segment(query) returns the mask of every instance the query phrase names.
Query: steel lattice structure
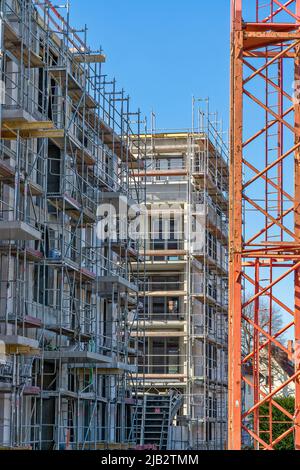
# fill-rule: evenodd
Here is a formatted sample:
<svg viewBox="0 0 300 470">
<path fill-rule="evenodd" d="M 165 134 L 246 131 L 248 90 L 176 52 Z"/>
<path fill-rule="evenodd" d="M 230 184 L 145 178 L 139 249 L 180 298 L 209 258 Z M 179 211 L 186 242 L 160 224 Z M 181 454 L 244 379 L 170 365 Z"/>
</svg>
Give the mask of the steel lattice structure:
<svg viewBox="0 0 300 470">
<path fill-rule="evenodd" d="M 299 91 L 300 69 L 300 0 L 244 1 L 232 0 L 231 89 L 231 149 L 230 266 L 229 327 L 229 448 L 237 450 L 243 447 L 243 435 L 250 436 L 257 449 L 273 450 L 279 442 L 294 433 L 296 449 L 300 449 L 300 385 L 299 380 L 300 296 L 300 116 L 299 93 L 293 94 L 293 85 Z M 271 381 L 274 375 L 273 350 L 281 351 L 295 366 L 294 373 L 280 384 Z M 295 414 L 290 412 L 274 401 L 286 387 L 295 387 Z M 272 412 L 276 406 L 286 417 L 286 431 L 280 436 L 274 437 Z M 245 386 L 253 390 L 252 403 L 244 403 L 243 390 Z M 246 327 L 251 336 L 250 349 L 245 352 L 243 338 Z M 262 432 L 260 410 L 263 404 L 267 405 L 264 409 L 264 421 L 268 423 L 267 431 Z M 283 322 L 279 330 L 275 328 L 274 313 L 277 309 Z M 286 346 L 288 338 L 295 338 L 295 350 Z M 262 384 L 262 378 L 267 373 L 269 383 Z"/>
</svg>

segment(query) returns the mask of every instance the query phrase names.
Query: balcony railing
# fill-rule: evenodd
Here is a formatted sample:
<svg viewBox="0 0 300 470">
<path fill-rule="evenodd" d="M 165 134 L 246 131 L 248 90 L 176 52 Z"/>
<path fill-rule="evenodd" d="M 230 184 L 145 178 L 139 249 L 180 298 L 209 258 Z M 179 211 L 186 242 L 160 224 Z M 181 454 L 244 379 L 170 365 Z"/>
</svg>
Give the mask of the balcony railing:
<svg viewBox="0 0 300 470">
<path fill-rule="evenodd" d="M 139 320 L 152 323 L 157 322 L 162 322 L 167 324 L 170 322 L 181 322 L 185 321 L 187 317 L 187 313 L 185 312 L 179 313 L 175 311 L 174 312 L 152 313 L 140 313 L 139 316 Z"/>
</svg>

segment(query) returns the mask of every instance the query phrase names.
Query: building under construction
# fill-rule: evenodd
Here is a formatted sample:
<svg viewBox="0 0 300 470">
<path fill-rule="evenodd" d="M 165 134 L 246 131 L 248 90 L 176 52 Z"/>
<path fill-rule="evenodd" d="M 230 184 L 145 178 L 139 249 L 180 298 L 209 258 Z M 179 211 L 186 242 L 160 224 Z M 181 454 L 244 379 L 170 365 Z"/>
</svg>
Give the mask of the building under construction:
<svg viewBox="0 0 300 470">
<path fill-rule="evenodd" d="M 82 449 L 125 448 L 135 444 L 134 417 L 136 405 L 137 361 L 140 337 L 130 335 L 132 330 L 138 330 L 139 286 L 143 274 L 138 242 L 108 238 L 99 240 L 96 227 L 103 215 L 97 208 L 103 204 L 115 206 L 121 196 L 137 203 L 141 202 L 143 181 L 139 178 L 141 147 L 139 137 L 135 138 L 134 156 L 129 140 L 131 134 L 138 136 L 140 132 L 140 114 L 130 110 L 128 97 L 101 71 L 105 58 L 101 51 L 92 51 L 87 44 L 87 31 L 77 32 L 70 26 L 68 8 L 57 9 L 47 0 L 41 2 L 30 0 L 0 0 L 0 64 L 2 81 L 0 183 L 0 445 L 5 448 L 57 449 Z M 132 210 L 124 215 L 127 224 L 135 217 Z M 132 265 L 138 261 L 139 267 L 133 274 Z"/>
<path fill-rule="evenodd" d="M 228 152 L 222 138 L 222 133 L 208 111 L 203 114 L 202 107 L 195 99 L 193 130 L 180 132 L 168 131 L 154 132 L 145 136 L 147 151 L 146 170 L 139 175 L 146 182 L 147 222 L 145 226 L 148 233 L 145 250 L 146 266 L 145 309 L 141 324 L 144 334 L 144 362 L 140 370 L 143 374 L 145 393 L 139 423 L 141 444 L 155 444 L 162 449 L 185 449 L 202 450 L 225 449 L 227 436 L 227 259 L 228 223 Z"/>
</svg>

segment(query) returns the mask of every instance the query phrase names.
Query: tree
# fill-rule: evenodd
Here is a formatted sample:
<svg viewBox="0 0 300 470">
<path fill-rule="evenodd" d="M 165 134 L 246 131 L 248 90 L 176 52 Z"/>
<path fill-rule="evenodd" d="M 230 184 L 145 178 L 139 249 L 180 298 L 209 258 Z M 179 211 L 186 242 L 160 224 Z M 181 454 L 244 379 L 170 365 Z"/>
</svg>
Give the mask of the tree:
<svg viewBox="0 0 300 470">
<path fill-rule="evenodd" d="M 292 421 L 273 404 L 270 411 L 270 401 L 260 407 L 259 412 L 259 428 L 260 438 L 267 443 L 272 442 L 286 431 L 292 427 Z M 281 356 L 286 354 L 282 350 L 272 343 L 268 343 L 271 345 L 272 363 L 272 377 L 268 376 L 269 363 L 268 346 L 260 350 L 260 385 L 262 389 L 268 390 L 270 382 L 275 376 L 278 381 L 284 380 L 283 375 L 282 363 L 287 359 Z M 253 344 L 254 328 L 252 324 L 244 319 L 242 323 L 242 347 L 243 357 L 247 356 L 253 352 Z M 259 304 L 259 326 L 269 334 L 270 311 L 267 298 L 261 298 Z M 271 312 L 272 317 L 271 334 L 273 335 L 280 331 L 283 325 L 282 314 L 280 309 L 273 307 Z M 294 397 L 280 397 L 273 399 L 292 415 L 294 414 L 294 408 L 295 402 Z M 294 440 L 293 433 L 291 433 L 275 446 L 275 450 L 294 450 Z M 244 314 L 249 320 L 254 321 L 254 301 L 244 309 Z M 259 333 L 259 344 L 267 343 L 268 339 L 263 334 Z M 272 415 L 272 436 L 270 436 L 269 421 L 270 412 Z M 284 341 L 284 336 L 282 335 L 277 339 L 282 342 Z M 248 362 L 251 371 L 252 358 Z M 250 419 L 253 425 L 253 414 Z"/>
<path fill-rule="evenodd" d="M 260 407 L 260 437 L 266 442 L 273 441 L 280 436 L 286 431 L 292 427 L 292 421 L 283 413 L 279 409 L 272 405 L 272 435 L 270 440 L 270 433 L 268 416 L 269 414 L 269 404 L 265 404 Z M 294 397 L 281 397 L 274 400 L 292 415 L 294 414 L 295 401 Z M 292 432 L 287 436 L 275 446 L 275 450 L 294 450 L 294 436 Z"/>
<path fill-rule="evenodd" d="M 243 319 L 242 326 L 242 352 L 244 357 L 251 353 L 253 349 L 253 338 L 254 328 L 250 323 Z M 260 299 L 259 318 L 259 326 L 269 334 L 269 329 L 268 329 L 270 317 L 269 310 L 269 305 L 266 299 L 262 298 Z M 276 334 L 283 326 L 282 315 L 281 310 L 273 306 L 272 311 L 272 335 Z M 251 302 L 243 311 L 244 315 L 252 321 L 254 321 L 254 302 Z M 260 342 L 262 343 L 266 341 L 267 339 L 264 335 L 260 334 Z M 250 298 L 250 296 L 247 296 L 246 301 Z M 282 336 L 281 339 L 282 342 Z"/>
</svg>

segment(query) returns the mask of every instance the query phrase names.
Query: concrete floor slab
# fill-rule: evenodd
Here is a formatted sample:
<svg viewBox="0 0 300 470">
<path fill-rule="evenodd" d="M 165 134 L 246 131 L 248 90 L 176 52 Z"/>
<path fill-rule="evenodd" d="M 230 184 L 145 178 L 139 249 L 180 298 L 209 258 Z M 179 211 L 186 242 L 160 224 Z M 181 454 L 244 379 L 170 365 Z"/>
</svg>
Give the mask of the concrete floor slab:
<svg viewBox="0 0 300 470">
<path fill-rule="evenodd" d="M 20 240 L 25 241 L 36 240 L 40 240 L 41 236 L 40 232 L 28 224 L 24 222 L 18 221 L 0 221 L 0 239 L 5 240 Z"/>
</svg>

